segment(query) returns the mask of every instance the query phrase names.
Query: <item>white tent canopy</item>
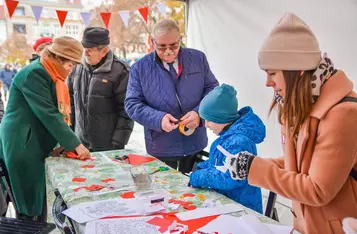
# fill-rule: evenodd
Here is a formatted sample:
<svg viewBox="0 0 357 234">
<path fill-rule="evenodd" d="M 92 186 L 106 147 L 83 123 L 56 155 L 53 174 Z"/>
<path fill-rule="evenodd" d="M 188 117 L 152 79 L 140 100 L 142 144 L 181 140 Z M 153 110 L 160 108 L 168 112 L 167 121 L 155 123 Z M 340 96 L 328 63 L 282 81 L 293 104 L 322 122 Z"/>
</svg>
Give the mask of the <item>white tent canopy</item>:
<svg viewBox="0 0 357 234">
<path fill-rule="evenodd" d="M 200 49 L 206 53 L 212 70 L 219 81 L 233 85 L 237 90 L 238 94 L 239 106 L 251 105 L 253 109 L 264 121 L 267 127 L 267 138 L 259 147 L 259 154 L 263 157 L 277 157 L 282 155 L 280 140 L 280 130 L 275 115 L 268 116 L 269 106 L 272 100 L 273 90 L 265 87 L 265 73 L 259 69 L 257 59 L 258 50 L 272 28 L 286 12 L 293 12 L 301 18 L 312 28 L 320 43 L 320 47 L 323 52 L 327 52 L 334 63 L 336 68 L 344 70 L 353 82 L 357 81 L 357 0 L 271 0 L 267 1 L 259 0 L 190 0 L 188 8 L 188 47 Z"/>
</svg>

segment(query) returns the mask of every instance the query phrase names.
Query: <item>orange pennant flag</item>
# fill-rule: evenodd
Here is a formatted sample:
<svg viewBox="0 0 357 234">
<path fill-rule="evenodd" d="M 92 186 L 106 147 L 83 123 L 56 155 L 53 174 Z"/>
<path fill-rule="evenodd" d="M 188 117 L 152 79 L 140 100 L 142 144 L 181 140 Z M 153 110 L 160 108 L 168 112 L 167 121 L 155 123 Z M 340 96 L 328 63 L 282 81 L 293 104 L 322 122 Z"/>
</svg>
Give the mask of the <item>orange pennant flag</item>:
<svg viewBox="0 0 357 234">
<path fill-rule="evenodd" d="M 148 20 L 148 7 L 146 7 L 138 9 L 140 13 L 144 19 L 147 24 Z"/>
<path fill-rule="evenodd" d="M 60 22 L 61 27 L 63 27 L 64 22 L 65 22 L 68 11 L 56 10 L 57 15 Z"/>
<path fill-rule="evenodd" d="M 110 21 L 111 16 L 111 12 L 101 12 L 100 14 L 104 23 L 106 27 L 106 29 L 108 29 Z"/>
<path fill-rule="evenodd" d="M 5 0 L 6 4 L 10 18 L 11 18 L 19 2 L 20 1 L 10 0 L 6 0 L 6 2 Z"/>
</svg>

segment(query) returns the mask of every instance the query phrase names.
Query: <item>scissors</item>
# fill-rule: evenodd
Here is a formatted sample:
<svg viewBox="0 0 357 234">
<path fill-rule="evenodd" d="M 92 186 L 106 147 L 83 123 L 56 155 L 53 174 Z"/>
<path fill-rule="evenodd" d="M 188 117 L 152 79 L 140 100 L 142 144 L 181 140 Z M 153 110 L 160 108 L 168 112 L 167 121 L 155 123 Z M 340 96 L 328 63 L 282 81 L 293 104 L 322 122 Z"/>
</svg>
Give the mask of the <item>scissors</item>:
<svg viewBox="0 0 357 234">
<path fill-rule="evenodd" d="M 170 168 L 162 166 L 161 165 L 158 169 L 151 173 L 149 174 L 151 175 L 161 171 L 168 171 Z"/>
<path fill-rule="evenodd" d="M 128 163 L 130 163 L 128 155 L 125 155 L 121 156 L 117 155 L 116 154 L 115 159 Z"/>
</svg>

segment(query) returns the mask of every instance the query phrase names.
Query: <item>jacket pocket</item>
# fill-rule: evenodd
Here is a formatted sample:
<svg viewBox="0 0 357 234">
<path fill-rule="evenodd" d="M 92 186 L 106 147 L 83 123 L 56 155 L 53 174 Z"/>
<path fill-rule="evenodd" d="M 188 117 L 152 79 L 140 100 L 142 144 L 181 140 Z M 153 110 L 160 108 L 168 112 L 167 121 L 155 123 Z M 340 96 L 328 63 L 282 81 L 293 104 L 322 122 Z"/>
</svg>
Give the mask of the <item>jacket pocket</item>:
<svg viewBox="0 0 357 234">
<path fill-rule="evenodd" d="M 342 224 L 341 220 L 337 219 L 339 220 L 330 220 L 329 222 L 331 230 L 333 234 L 344 234 L 344 232 L 342 228 Z"/>
</svg>

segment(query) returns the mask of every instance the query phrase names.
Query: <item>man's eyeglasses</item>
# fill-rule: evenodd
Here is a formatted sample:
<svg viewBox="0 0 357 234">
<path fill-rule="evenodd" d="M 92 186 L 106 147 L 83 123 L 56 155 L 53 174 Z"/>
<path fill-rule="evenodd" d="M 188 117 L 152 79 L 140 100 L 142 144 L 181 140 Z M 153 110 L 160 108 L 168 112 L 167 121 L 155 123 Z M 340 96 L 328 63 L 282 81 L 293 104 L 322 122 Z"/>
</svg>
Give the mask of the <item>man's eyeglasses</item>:
<svg viewBox="0 0 357 234">
<path fill-rule="evenodd" d="M 154 39 L 153 41 L 155 45 L 157 50 L 161 52 L 166 52 L 167 49 L 171 50 L 172 51 L 173 51 L 179 48 L 181 40 L 181 38 L 176 42 L 168 45 L 166 44 L 158 44 Z"/>
</svg>

